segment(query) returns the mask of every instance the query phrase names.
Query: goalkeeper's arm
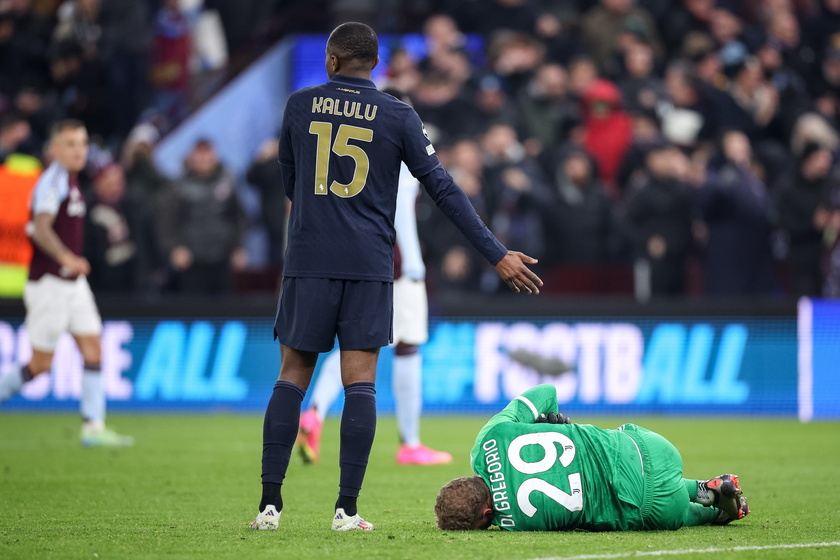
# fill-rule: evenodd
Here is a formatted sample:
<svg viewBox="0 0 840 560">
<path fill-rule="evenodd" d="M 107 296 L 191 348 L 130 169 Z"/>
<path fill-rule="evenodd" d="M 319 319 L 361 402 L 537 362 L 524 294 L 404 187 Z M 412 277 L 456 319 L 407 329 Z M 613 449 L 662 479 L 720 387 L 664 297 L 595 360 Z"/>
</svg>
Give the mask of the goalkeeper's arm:
<svg viewBox="0 0 840 560">
<path fill-rule="evenodd" d="M 501 411 L 490 419 L 485 428 L 503 422 L 537 423 L 541 415 L 547 416 L 549 413 L 558 414 L 556 387 L 550 384 L 540 384 L 526 391 L 514 399 Z"/>
</svg>

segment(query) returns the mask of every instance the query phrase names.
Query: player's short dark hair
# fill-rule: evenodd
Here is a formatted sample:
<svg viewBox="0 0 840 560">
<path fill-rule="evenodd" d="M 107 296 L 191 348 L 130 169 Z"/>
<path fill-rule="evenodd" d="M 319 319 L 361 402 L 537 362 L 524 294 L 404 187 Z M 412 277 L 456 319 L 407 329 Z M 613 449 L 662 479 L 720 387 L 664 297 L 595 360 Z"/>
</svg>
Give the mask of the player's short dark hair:
<svg viewBox="0 0 840 560">
<path fill-rule="evenodd" d="M 478 476 L 456 478 L 441 488 L 435 503 L 435 512 L 438 528 L 444 530 L 473 530 L 482 516 L 482 511 L 490 495 L 489 490 L 483 479 Z"/>
<path fill-rule="evenodd" d="M 373 65 L 378 55 L 378 37 L 372 28 L 362 23 L 354 22 L 347 22 L 336 27 L 330 35 L 327 44 L 327 51 L 339 53 L 345 60 L 354 60 L 361 63 Z"/>
<path fill-rule="evenodd" d="M 50 130 L 50 139 L 52 139 L 65 130 L 76 129 L 82 129 L 86 128 L 84 123 L 78 119 L 62 119 L 53 124 Z"/>
</svg>

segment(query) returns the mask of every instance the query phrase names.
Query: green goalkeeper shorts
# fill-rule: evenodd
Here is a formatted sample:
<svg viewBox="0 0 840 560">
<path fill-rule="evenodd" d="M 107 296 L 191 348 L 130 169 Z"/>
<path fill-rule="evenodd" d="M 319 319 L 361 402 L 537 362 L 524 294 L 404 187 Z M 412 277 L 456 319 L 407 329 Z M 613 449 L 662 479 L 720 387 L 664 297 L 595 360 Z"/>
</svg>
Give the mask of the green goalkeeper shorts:
<svg viewBox="0 0 840 560">
<path fill-rule="evenodd" d="M 641 458 L 642 492 L 634 492 L 632 499 L 640 508 L 642 528 L 652 530 L 676 530 L 684 525 L 690 501 L 688 493 L 682 480 L 683 462 L 678 450 L 661 435 L 634 424 L 625 424 L 618 429 L 631 438 L 637 447 Z"/>
</svg>

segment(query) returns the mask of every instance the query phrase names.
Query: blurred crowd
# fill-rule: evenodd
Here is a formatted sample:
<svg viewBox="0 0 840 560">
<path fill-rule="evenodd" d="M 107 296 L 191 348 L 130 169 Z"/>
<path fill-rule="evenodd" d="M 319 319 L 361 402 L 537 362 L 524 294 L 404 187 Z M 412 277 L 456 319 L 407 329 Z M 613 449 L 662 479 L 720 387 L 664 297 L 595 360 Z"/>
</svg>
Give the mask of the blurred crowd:
<svg viewBox="0 0 840 560">
<path fill-rule="evenodd" d="M 716 296 L 837 295 L 840 217 L 840 168 L 837 161 L 840 90 L 840 1 L 751 0 L 576 0 L 495 0 L 486 2 L 452 2 L 423 22 L 429 54 L 419 61 L 406 52 L 392 52 L 387 84 L 408 93 L 429 131 L 442 160 L 491 228 L 506 244 L 538 258 L 548 291 L 634 294 L 639 298 L 702 294 Z M 433 285 L 442 289 L 497 291 L 502 288 L 475 252 L 423 200 L 420 221 Z M 477 63 L 465 45 L 465 34 L 478 33 L 485 39 L 485 60 Z"/>
<path fill-rule="evenodd" d="M 219 292 L 233 288 L 233 273 L 247 267 L 243 236 L 247 225 L 234 188 L 236 180 L 223 170 L 217 150 L 206 141 L 198 142 L 186 159 L 183 176 L 171 182 L 156 169 L 151 156 L 157 142 L 233 72 L 236 55 L 251 60 L 269 38 L 283 3 L 279 0 L 0 0 L 0 165 L 11 156 L 30 156 L 49 163 L 45 147 L 51 126 L 60 119 L 74 118 L 85 123 L 91 139 L 89 164 L 81 179 L 89 204 L 86 255 L 92 264 L 91 284 L 98 293 L 146 293 L 164 291 Z"/>
<path fill-rule="evenodd" d="M 116 150 L 138 120 L 154 120 L 161 131 L 166 131 L 184 117 L 200 94 L 201 86 L 213 73 L 226 67 L 230 53 L 236 53 L 268 34 L 267 26 L 281 3 L 277 0 L 0 0 L 0 115 L 22 117 L 31 127 L 21 149 L 39 150 L 50 123 L 59 118 L 77 118 L 86 123 L 91 134 L 112 150 Z"/>
<path fill-rule="evenodd" d="M 328 32 L 336 22 L 351 19 L 369 22 L 379 31 L 422 32 L 426 55 L 398 48 L 389 54 L 382 85 L 404 92 L 420 115 L 442 161 L 488 225 L 505 244 L 541 260 L 537 268 L 549 292 L 633 295 L 640 299 L 688 295 L 757 296 L 840 295 L 840 164 L 840 0 L 464 0 L 309 2 L 331 17 L 316 22 L 301 1 L 283 2 L 172 0 L 0 0 L 0 158 L 18 152 L 40 154 L 50 123 L 61 116 L 84 119 L 96 141 L 86 179 L 89 186 L 89 250 L 95 291 L 225 292 L 258 261 L 277 271 L 282 263 L 284 205 L 276 159 L 276 141 L 265 141 L 245 177 L 233 177 L 223 167 L 222 148 L 201 139 L 188 156 L 182 177 L 167 181 L 155 168 L 150 155 L 161 134 L 188 111 L 197 78 L 224 64 L 230 51 L 257 32 L 243 23 L 262 21 L 270 13 L 298 14 L 302 30 Z M 418 201 L 418 221 L 432 292 L 503 292 L 495 274 L 426 197 Z M 246 182 L 260 195 L 260 211 L 245 215 L 236 186 Z M 248 254 L 245 238 L 253 227 L 266 232 L 265 255 Z M 482 51 L 469 48 L 469 37 L 481 37 Z"/>
</svg>

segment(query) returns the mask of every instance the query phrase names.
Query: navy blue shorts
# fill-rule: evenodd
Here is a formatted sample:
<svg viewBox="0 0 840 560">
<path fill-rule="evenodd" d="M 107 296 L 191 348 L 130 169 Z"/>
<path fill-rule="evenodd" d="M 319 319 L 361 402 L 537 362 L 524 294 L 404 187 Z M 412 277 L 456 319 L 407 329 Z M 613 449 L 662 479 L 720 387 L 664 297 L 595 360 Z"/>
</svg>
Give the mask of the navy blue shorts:
<svg viewBox="0 0 840 560">
<path fill-rule="evenodd" d="M 341 350 L 364 350 L 386 346 L 392 342 L 393 300 L 393 284 L 389 282 L 283 277 L 274 328 L 274 334 L 281 344 L 302 351 L 324 353 L 332 349 L 337 335 Z"/>
</svg>

